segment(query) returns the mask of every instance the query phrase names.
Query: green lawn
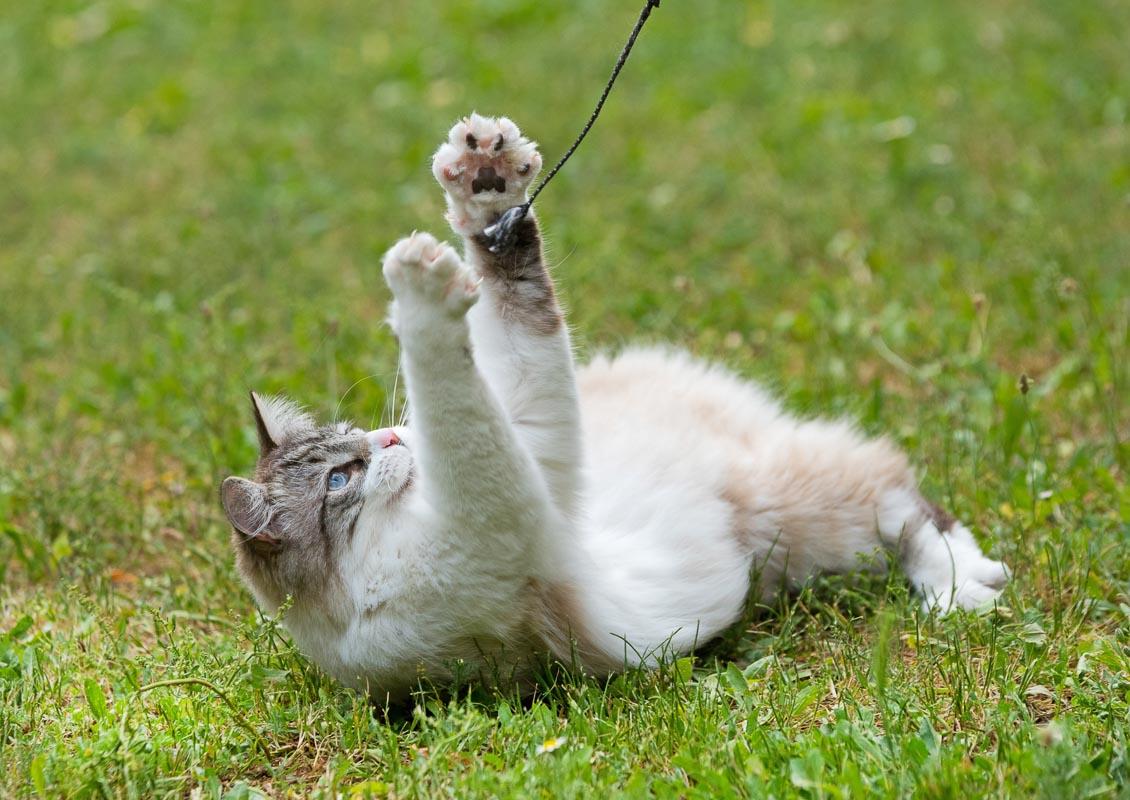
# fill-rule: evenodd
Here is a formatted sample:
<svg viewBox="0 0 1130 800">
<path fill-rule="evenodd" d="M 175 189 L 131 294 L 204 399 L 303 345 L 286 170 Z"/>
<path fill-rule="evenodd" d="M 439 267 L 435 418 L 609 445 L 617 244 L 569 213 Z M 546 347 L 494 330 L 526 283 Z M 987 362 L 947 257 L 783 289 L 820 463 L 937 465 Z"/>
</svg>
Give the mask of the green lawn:
<svg viewBox="0 0 1130 800">
<path fill-rule="evenodd" d="M 414 708 L 385 711 L 318 675 L 237 583 L 217 488 L 224 475 L 248 472 L 256 453 L 246 390 L 285 391 L 317 412 L 374 424 L 394 413 L 395 342 L 382 322 L 387 295 L 377 266 L 384 248 L 415 227 L 447 235 L 427 159 L 453 119 L 470 109 L 513 116 L 553 161 L 583 123 L 641 2 L 478 0 L 462 3 L 338 0 L 0 2 L 0 797 L 426 796 L 899 797 L 1130 797 L 1130 490 L 1130 120 L 1130 8 L 1124 0 L 761 2 L 667 0 L 654 15 L 593 134 L 538 204 L 582 354 L 635 339 L 671 340 L 773 386 L 795 411 L 845 414 L 896 438 L 920 465 L 924 484 L 1016 571 L 995 613 L 925 618 L 899 580 L 825 580 L 753 618 L 724 642 L 664 670 L 600 681 L 556 670 L 534 701 L 472 693 L 423 693 Z"/>
</svg>

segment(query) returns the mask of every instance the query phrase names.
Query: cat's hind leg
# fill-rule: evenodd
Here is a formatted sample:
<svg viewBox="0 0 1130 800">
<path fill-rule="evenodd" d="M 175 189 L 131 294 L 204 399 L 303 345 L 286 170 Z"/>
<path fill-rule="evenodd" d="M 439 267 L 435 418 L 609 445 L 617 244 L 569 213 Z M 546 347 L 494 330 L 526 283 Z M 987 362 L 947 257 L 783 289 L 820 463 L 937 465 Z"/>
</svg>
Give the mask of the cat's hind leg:
<svg viewBox="0 0 1130 800">
<path fill-rule="evenodd" d="M 433 158 L 433 174 L 446 193 L 448 223 L 463 237 L 466 261 L 482 278 L 482 300 L 468 314 L 476 362 L 507 412 L 522 442 L 536 460 L 559 510 L 572 517 L 580 494 L 581 426 L 570 340 L 543 255 L 540 230 L 533 211 L 517 226 L 515 241 L 501 253 L 491 253 L 482 231 L 508 209 L 526 201 L 528 187 L 543 163 L 535 144 L 523 136 L 512 120 L 471 115 L 457 122 Z"/>
<path fill-rule="evenodd" d="M 1009 571 L 1004 563 L 985 556 L 968 528 L 914 491 L 908 491 L 904 494 L 888 498 L 888 514 L 894 514 L 893 523 L 902 517 L 896 532 L 893 526 L 885 533 L 895 538 L 901 566 L 915 590 L 920 594 L 925 610 L 936 609 L 943 613 L 958 609 L 976 609 L 990 605 L 1000 594 L 1009 576 Z"/>
<path fill-rule="evenodd" d="M 947 612 L 958 608 L 971 609 L 991 603 L 999 594 L 1009 574 L 1004 564 L 986 557 L 967 528 L 923 498 L 904 454 L 885 439 L 866 439 L 845 422 L 814 420 L 779 423 L 752 453 L 740 485 L 745 489 L 730 492 L 748 521 L 755 567 L 762 563 L 763 594 L 771 594 L 784 576 L 793 586 L 820 572 L 842 572 L 882 564 L 873 557 L 880 549 L 895 556 L 926 608 Z"/>
</svg>

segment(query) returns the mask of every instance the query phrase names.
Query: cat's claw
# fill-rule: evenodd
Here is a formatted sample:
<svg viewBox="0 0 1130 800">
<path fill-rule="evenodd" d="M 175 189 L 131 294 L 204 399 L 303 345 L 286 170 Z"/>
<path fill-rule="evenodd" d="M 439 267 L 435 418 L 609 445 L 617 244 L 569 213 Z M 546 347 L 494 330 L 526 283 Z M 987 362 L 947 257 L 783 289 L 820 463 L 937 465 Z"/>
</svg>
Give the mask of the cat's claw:
<svg viewBox="0 0 1130 800">
<path fill-rule="evenodd" d="M 478 298 L 480 279 L 465 265 L 452 247 L 435 239 L 431 234 L 417 232 L 398 241 L 386 254 L 383 261 L 383 273 L 386 281 L 399 303 L 431 306 L 442 309 L 453 316 L 461 316 Z"/>
<path fill-rule="evenodd" d="M 455 124 L 433 158 L 432 173 L 446 192 L 448 211 L 448 221 L 457 232 L 467 236 L 479 234 L 505 211 L 524 202 L 531 182 L 541 168 L 542 160 L 535 143 L 523 137 L 517 126 L 507 118 L 489 118 L 473 113 Z"/>
</svg>

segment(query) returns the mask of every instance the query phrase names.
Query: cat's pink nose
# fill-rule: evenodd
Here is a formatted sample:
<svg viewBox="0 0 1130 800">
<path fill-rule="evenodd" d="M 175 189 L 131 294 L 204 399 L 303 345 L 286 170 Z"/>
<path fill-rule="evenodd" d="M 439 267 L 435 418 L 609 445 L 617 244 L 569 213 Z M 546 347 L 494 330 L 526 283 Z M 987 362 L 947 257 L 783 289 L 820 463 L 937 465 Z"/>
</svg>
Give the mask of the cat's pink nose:
<svg viewBox="0 0 1130 800">
<path fill-rule="evenodd" d="M 401 444 L 401 441 L 395 432 L 390 428 L 384 428 L 371 431 L 367 436 L 372 446 L 382 449 Z"/>
</svg>

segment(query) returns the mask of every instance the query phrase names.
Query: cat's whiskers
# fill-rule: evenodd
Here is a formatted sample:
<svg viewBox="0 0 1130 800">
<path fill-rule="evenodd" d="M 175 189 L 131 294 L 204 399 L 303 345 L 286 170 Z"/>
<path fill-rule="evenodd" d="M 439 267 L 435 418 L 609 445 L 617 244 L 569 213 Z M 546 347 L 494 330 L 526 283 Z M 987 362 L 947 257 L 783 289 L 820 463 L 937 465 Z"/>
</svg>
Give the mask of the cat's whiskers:
<svg viewBox="0 0 1130 800">
<path fill-rule="evenodd" d="M 338 423 L 338 416 L 342 405 L 352 390 L 365 381 L 381 377 L 380 373 L 368 375 L 358 379 L 344 392 L 337 402 L 332 419 L 333 424 Z"/>
<path fill-rule="evenodd" d="M 383 428 L 386 417 L 391 419 L 395 417 L 395 406 L 398 388 L 400 371 L 400 364 L 398 360 L 394 377 L 391 391 L 386 393 L 384 405 L 380 411 L 379 424 L 376 408 L 370 418 L 370 429 L 379 428 Z"/>
<path fill-rule="evenodd" d="M 398 358 L 392 391 L 388 397 L 390 417 L 395 417 L 395 405 L 397 402 L 397 396 L 401 366 Z M 403 410 L 407 404 L 403 404 L 401 415 L 396 424 L 398 427 L 403 425 Z"/>
</svg>

